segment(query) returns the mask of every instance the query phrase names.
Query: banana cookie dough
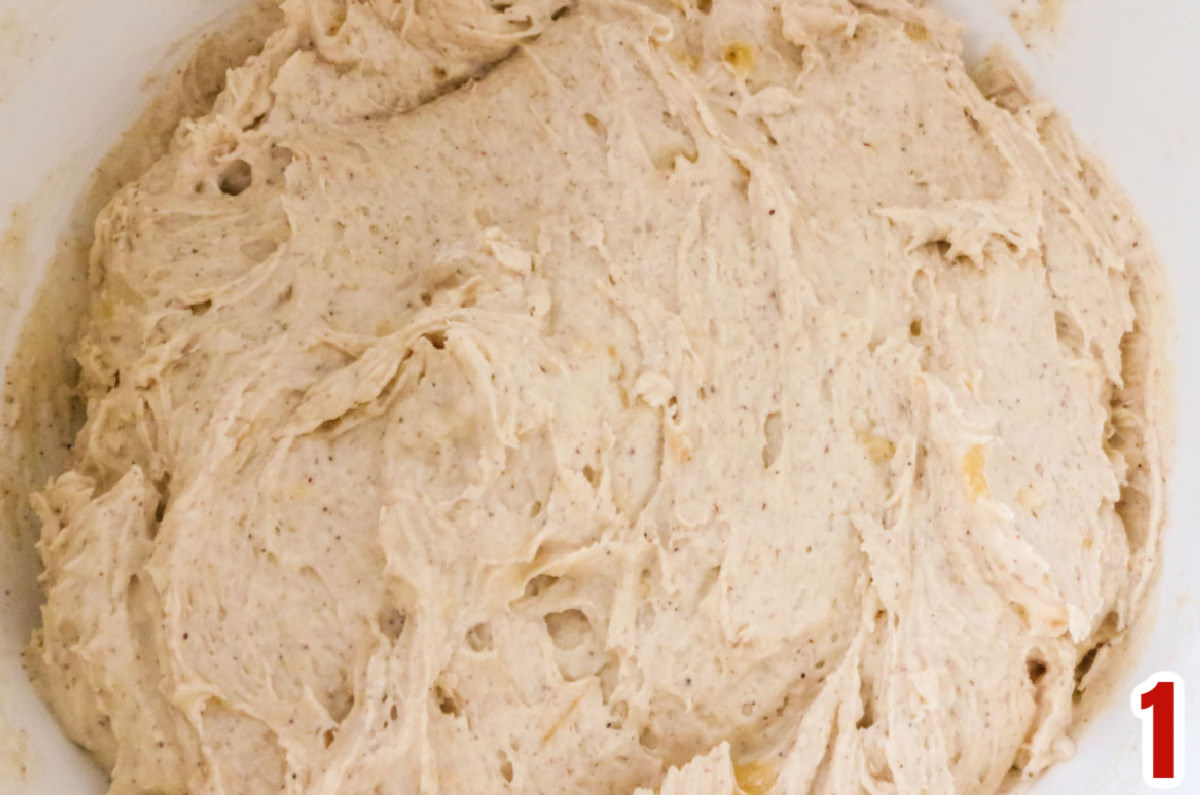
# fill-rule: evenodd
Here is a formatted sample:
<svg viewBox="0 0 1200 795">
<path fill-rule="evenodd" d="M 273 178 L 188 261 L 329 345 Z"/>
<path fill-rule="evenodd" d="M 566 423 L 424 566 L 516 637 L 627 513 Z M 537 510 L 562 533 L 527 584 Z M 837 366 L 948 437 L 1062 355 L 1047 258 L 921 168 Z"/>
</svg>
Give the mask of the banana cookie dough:
<svg viewBox="0 0 1200 795">
<path fill-rule="evenodd" d="M 96 221 L 89 312 L 77 349 L 87 416 L 66 471 L 38 495 L 46 604 L 27 656 L 31 674 L 68 733 L 111 771 L 111 793 L 396 793 L 950 794 L 1006 792 L 1070 755 L 1082 697 L 1116 661 L 1154 575 L 1162 520 L 1166 398 L 1161 274 L 1151 246 L 1124 195 L 1003 55 L 967 72 L 955 23 L 912 0 L 286 0 L 280 25 L 260 53 L 231 69 L 210 113 L 181 123 L 165 156 L 117 195 Z"/>
</svg>

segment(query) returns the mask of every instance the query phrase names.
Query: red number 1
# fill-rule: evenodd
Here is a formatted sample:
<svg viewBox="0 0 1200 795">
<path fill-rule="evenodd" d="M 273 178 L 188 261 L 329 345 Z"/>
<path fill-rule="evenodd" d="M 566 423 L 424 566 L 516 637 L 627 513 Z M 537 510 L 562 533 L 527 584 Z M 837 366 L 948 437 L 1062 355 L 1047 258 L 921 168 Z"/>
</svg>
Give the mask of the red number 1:
<svg viewBox="0 0 1200 795">
<path fill-rule="evenodd" d="M 1176 673 L 1159 673 L 1142 682 L 1134 691 L 1131 698 L 1131 707 L 1143 724 L 1143 778 L 1149 787 L 1164 789 L 1178 787 L 1183 781 L 1183 681 Z"/>
</svg>

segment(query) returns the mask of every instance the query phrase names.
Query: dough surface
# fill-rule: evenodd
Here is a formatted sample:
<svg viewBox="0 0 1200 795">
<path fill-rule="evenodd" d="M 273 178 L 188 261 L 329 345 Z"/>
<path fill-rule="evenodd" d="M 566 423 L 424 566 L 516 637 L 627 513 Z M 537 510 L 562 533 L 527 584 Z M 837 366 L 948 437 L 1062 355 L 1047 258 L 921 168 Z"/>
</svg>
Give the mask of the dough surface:
<svg viewBox="0 0 1200 795">
<path fill-rule="evenodd" d="M 91 308 L 77 347 L 87 416 L 66 471 L 38 495 L 46 602 L 28 668 L 69 734 L 112 772 L 112 793 L 933 793 L 992 793 L 1016 788 L 1071 752 L 1079 696 L 1116 656 L 1154 575 L 1162 518 L 1164 395 L 1161 273 L 1152 248 L 1121 191 L 1002 55 L 967 75 L 955 24 L 910 0 L 562 1 L 287 0 L 282 24 L 260 53 L 231 71 L 211 113 L 182 123 L 167 154 L 113 200 L 96 221 Z"/>
</svg>

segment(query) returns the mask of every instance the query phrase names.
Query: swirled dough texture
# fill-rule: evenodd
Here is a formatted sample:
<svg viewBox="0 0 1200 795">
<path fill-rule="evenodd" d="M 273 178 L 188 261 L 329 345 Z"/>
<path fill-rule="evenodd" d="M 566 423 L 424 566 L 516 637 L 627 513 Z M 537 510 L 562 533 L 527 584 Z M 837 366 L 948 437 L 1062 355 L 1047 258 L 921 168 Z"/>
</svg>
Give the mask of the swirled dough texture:
<svg viewBox="0 0 1200 795">
<path fill-rule="evenodd" d="M 967 75 L 955 25 L 909 0 L 714 0 L 698 5 L 644 1 L 286 2 L 284 22 L 261 53 L 232 71 L 210 114 L 182 123 L 168 154 L 116 197 L 96 222 L 92 309 L 78 349 L 88 416 L 67 471 L 38 496 L 47 600 L 29 667 L 69 733 L 111 770 L 113 793 L 732 793 L 989 793 L 1016 787 L 1070 753 L 1077 698 L 1135 618 L 1155 562 L 1161 516 L 1159 268 L 1125 198 L 1003 58 Z"/>
</svg>

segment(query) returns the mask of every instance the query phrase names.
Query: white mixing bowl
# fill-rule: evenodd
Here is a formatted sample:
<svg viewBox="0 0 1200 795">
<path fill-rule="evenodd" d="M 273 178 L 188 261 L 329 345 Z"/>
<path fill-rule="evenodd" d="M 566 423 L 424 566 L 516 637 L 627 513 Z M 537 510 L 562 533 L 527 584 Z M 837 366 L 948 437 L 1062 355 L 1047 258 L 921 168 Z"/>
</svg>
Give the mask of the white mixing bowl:
<svg viewBox="0 0 1200 795">
<path fill-rule="evenodd" d="M 1200 348 L 1200 278 L 1200 22 L 1198 0 L 1068 0 L 1056 33 L 1044 33 L 1033 51 L 1023 50 L 1005 15 L 1015 0 L 932 0 L 966 23 L 969 54 L 997 40 L 1018 51 L 1041 92 L 1067 111 L 1081 137 L 1107 160 L 1144 215 L 1170 272 L 1178 318 L 1176 351 L 1179 433 L 1157 614 L 1151 637 L 1137 649 L 1138 660 L 1079 738 L 1078 755 L 1039 781 L 1033 792 L 1120 795 L 1142 791 L 1139 723 L 1128 707 L 1131 686 L 1157 671 L 1177 671 L 1189 684 L 1185 710 L 1200 721 L 1200 592 L 1191 567 L 1200 562 L 1200 416 Z M 48 264 L 95 166 L 154 94 L 155 80 L 187 54 L 199 31 L 220 24 L 243 0 L 0 0 L 0 363 L 8 361 Z M 86 756 L 65 739 L 26 681 L 18 656 L 37 617 L 36 567 L 26 550 L 16 549 L 12 532 L 0 527 L 0 795 L 81 795 L 103 792 L 105 781 Z M 1181 791 L 1200 792 L 1200 722 L 1188 744 L 1190 774 Z"/>
</svg>

